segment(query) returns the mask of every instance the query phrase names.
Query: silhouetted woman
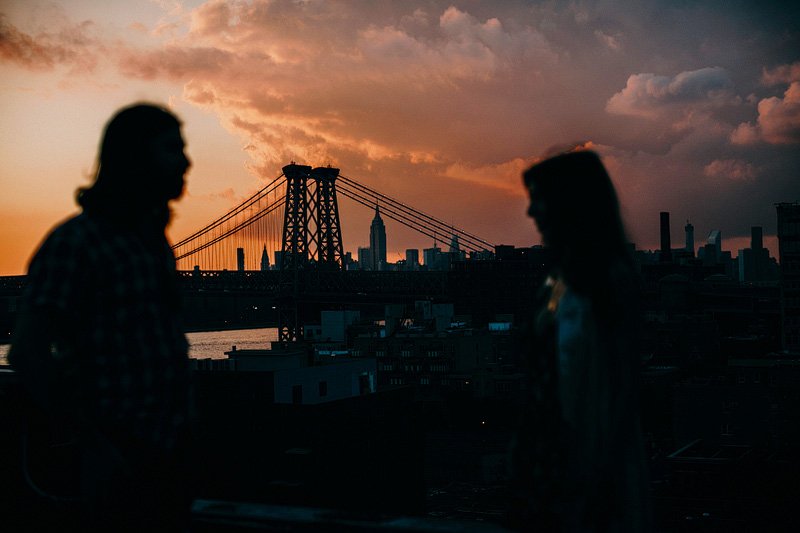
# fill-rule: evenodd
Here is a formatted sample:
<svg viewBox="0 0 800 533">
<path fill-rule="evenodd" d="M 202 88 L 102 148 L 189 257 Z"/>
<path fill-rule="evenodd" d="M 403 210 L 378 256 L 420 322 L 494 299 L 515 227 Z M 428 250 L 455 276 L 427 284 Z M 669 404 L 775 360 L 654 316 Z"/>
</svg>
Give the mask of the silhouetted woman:
<svg viewBox="0 0 800 533">
<path fill-rule="evenodd" d="M 514 467 L 520 506 L 513 520 L 516 528 L 554 531 L 640 531 L 648 528 L 646 472 L 639 424 L 636 277 L 628 248 L 614 188 L 598 156 L 591 151 L 565 153 L 536 164 L 524 173 L 524 182 L 530 195 L 529 216 L 533 217 L 544 241 L 553 254 L 553 270 L 542 288 L 531 328 L 533 338 L 529 358 L 530 395 L 523 422 L 514 446 Z"/>
</svg>

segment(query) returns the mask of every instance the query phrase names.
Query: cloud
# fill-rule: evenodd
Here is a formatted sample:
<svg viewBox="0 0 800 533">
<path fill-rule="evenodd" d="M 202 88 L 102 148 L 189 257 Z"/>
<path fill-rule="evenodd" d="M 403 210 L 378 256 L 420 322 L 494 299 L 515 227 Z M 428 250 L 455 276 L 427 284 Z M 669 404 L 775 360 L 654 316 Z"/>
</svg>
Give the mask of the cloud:
<svg viewBox="0 0 800 533">
<path fill-rule="evenodd" d="M 96 55 L 102 51 L 98 43 L 91 35 L 94 24 L 90 21 L 73 24 L 62 25 L 53 32 L 44 32 L 34 35 L 25 33 L 9 22 L 6 16 L 0 12 L 0 60 L 18 65 L 29 70 L 40 71 L 52 70 L 59 65 L 70 65 L 73 73 L 87 73 L 93 71 L 98 62 Z"/>
<path fill-rule="evenodd" d="M 533 164 L 533 159 L 514 158 L 515 159 L 501 163 L 476 167 L 459 162 L 448 165 L 444 171 L 445 176 L 458 180 L 471 182 L 491 187 L 507 190 L 515 193 L 521 191 L 521 176 L 524 170 Z"/>
<path fill-rule="evenodd" d="M 735 181 L 750 181 L 756 178 L 760 172 L 751 164 L 742 160 L 730 159 L 724 159 L 722 160 L 715 160 L 704 167 L 703 172 L 706 177 L 728 179 Z"/>
<path fill-rule="evenodd" d="M 613 51 L 620 51 L 622 48 L 621 35 L 617 34 L 615 35 L 611 35 L 606 33 L 601 30 L 595 30 L 594 34 L 598 41 L 604 45 L 604 46 Z"/>
<path fill-rule="evenodd" d="M 762 83 L 766 86 L 771 86 L 800 81 L 800 62 L 795 62 L 791 64 L 780 65 L 772 69 L 764 68 L 762 75 Z"/>
<path fill-rule="evenodd" d="M 771 86 L 789 83 L 788 87 L 781 97 L 775 96 L 761 99 L 758 103 L 757 108 L 758 115 L 755 124 L 748 122 L 741 123 L 732 133 L 730 138 L 732 143 L 740 145 L 754 144 L 760 142 L 765 142 L 771 144 L 795 144 L 800 143 L 800 61 L 792 64 L 781 65 L 771 70 L 765 69 L 762 75 L 762 83 L 767 86 Z"/>
<path fill-rule="evenodd" d="M 436 165 L 440 161 L 464 161 L 475 166 L 508 159 L 509 146 L 530 144 L 506 126 L 538 92 L 555 90 L 546 86 L 534 87 L 541 77 L 534 70 L 557 64 L 558 56 L 542 33 L 529 25 L 514 24 L 499 17 L 478 17 L 451 6 L 434 13 L 413 7 L 390 16 L 367 16 L 360 11 L 373 9 L 373 5 L 253 2 L 247 3 L 212 1 L 191 11 L 189 33 L 154 49 L 122 48 L 116 61 L 123 75 L 149 80 L 166 79 L 184 84 L 184 99 L 217 114 L 227 128 L 245 138 L 258 169 L 266 175 L 288 159 L 305 160 L 359 157 L 368 160 L 407 158 L 410 164 Z M 478 153 L 483 160 L 471 160 Z"/>
<path fill-rule="evenodd" d="M 167 46 L 160 50 L 144 52 L 128 49 L 119 53 L 118 64 L 120 71 L 127 76 L 151 80 L 158 78 L 182 80 L 189 76 L 220 72 L 228 63 L 237 59 L 234 55 L 218 48 L 204 47 L 189 47 Z"/>
<path fill-rule="evenodd" d="M 709 67 L 696 70 L 682 72 L 673 77 L 644 73 L 629 76 L 625 88 L 613 95 L 607 102 L 606 109 L 610 114 L 629 115 L 653 119 L 659 117 L 665 112 L 674 110 L 675 106 L 712 107 L 737 102 L 736 98 L 732 91 L 733 84 L 726 70 L 720 67 Z"/>
</svg>

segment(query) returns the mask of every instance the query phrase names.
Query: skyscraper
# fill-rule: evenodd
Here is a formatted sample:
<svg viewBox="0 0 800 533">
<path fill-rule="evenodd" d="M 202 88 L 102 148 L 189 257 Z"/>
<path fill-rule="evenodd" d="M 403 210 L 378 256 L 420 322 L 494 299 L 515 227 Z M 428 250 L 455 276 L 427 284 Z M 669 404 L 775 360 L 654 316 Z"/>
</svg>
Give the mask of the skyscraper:
<svg viewBox="0 0 800 533">
<path fill-rule="evenodd" d="M 242 272 L 245 270 L 245 261 L 244 248 L 239 247 L 236 251 L 237 253 L 237 271 Z"/>
<path fill-rule="evenodd" d="M 405 254 L 406 256 L 406 266 L 408 270 L 419 270 L 419 249 L 407 249 Z"/>
<path fill-rule="evenodd" d="M 669 262 L 672 260 L 671 253 L 670 225 L 669 216 L 669 212 L 660 212 L 660 230 L 661 244 L 660 257 L 662 262 Z"/>
<path fill-rule="evenodd" d="M 386 235 L 385 226 L 379 212 L 379 208 L 377 204 L 375 210 L 375 215 L 372 221 L 370 229 L 370 245 L 372 266 L 372 270 L 376 271 L 381 270 L 386 263 L 387 256 L 386 247 Z"/>
<path fill-rule="evenodd" d="M 693 258 L 695 253 L 694 246 L 694 226 L 687 220 L 685 227 L 685 247 L 686 251 L 690 253 Z"/>
<path fill-rule="evenodd" d="M 262 252 L 260 267 L 260 271 L 268 271 L 269 269 L 269 256 L 265 245 Z"/>
<path fill-rule="evenodd" d="M 775 279 L 775 274 L 770 262 L 769 251 L 763 247 L 763 228 L 759 226 L 753 226 L 751 229 L 751 244 L 750 248 L 740 249 L 738 259 L 739 281 L 748 282 L 771 281 Z"/>
<path fill-rule="evenodd" d="M 776 205 L 778 224 L 777 232 L 779 247 L 779 251 L 781 294 L 781 314 L 783 329 L 783 349 L 793 351 L 800 351 L 800 203 L 781 203 Z"/>
<path fill-rule="evenodd" d="M 368 247 L 358 247 L 357 254 L 359 266 L 358 267 L 359 270 L 371 270 L 372 262 L 370 248 Z"/>
<path fill-rule="evenodd" d="M 709 234 L 707 241 L 708 245 L 713 245 L 715 249 L 717 255 L 721 254 L 722 250 L 722 245 L 721 230 L 712 230 Z"/>
<path fill-rule="evenodd" d="M 457 234 L 453 234 L 451 240 L 449 249 L 449 253 L 453 254 L 457 254 L 456 255 L 460 253 L 460 247 Z"/>
</svg>

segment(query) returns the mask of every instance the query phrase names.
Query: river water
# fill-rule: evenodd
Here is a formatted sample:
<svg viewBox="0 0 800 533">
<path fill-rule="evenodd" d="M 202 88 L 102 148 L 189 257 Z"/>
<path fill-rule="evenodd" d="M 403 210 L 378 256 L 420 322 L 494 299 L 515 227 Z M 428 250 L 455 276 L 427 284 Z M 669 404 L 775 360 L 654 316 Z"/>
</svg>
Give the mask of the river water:
<svg viewBox="0 0 800 533">
<path fill-rule="evenodd" d="M 225 357 L 224 352 L 231 350 L 234 345 L 239 349 L 266 349 L 270 347 L 270 342 L 278 339 L 277 328 L 259 328 L 255 329 L 246 329 L 187 333 L 187 338 L 189 342 L 189 358 L 211 358 L 220 359 Z M 2 344 L 0 348 L 0 364 L 7 364 L 8 344 Z"/>
</svg>

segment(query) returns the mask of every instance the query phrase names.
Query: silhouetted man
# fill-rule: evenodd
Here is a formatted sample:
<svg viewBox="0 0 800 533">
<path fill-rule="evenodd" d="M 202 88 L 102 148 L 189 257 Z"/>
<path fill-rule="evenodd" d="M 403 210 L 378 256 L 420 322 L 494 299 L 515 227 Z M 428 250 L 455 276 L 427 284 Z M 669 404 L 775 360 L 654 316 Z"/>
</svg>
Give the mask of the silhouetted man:
<svg viewBox="0 0 800 533">
<path fill-rule="evenodd" d="M 190 162 L 186 157 L 178 119 L 164 108 L 140 103 L 120 110 L 108 123 L 101 143 L 94 185 L 78 190 L 77 201 L 83 211 L 56 227 L 45 240 L 30 263 L 27 284 L 9 358 L 36 403 L 47 412 L 69 418 L 79 433 L 82 451 L 81 498 L 88 508 L 87 526 L 108 531 L 182 528 L 188 515 L 189 500 L 184 486 L 180 445 L 189 415 L 190 395 L 187 344 L 178 316 L 180 297 L 173 254 L 164 234 L 170 215 L 168 203 L 181 196 Z"/>
</svg>

